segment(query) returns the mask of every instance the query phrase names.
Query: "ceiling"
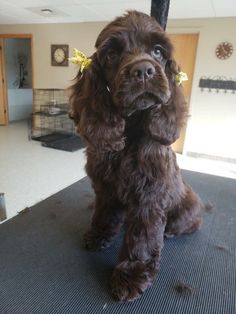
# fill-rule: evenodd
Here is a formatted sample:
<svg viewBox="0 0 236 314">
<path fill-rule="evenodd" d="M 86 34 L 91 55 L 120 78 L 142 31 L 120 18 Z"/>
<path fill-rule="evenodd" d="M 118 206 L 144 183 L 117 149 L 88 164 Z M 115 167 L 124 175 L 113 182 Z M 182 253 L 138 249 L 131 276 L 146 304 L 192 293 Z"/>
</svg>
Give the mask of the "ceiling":
<svg viewBox="0 0 236 314">
<path fill-rule="evenodd" d="M 0 0 L 0 24 L 17 24 L 40 23 L 68 23 L 94 21 L 107 21 L 111 20 L 116 16 L 123 14 L 125 10 L 134 9 L 150 14 L 151 0 L 52 0 Z M 236 17 L 236 0 L 170 0 L 170 6 L 169 19 L 200 18 L 229 17 Z M 50 16 L 42 13 L 41 9 L 49 9 L 53 12 Z"/>
</svg>

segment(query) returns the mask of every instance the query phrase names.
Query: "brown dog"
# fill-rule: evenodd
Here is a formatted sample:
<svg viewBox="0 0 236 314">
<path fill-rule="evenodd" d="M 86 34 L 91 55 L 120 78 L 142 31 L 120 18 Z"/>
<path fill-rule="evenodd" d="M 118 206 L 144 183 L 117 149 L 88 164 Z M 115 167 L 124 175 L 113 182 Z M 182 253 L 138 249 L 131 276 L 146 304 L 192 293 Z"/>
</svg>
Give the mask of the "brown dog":
<svg viewBox="0 0 236 314">
<path fill-rule="evenodd" d="M 153 281 L 158 271 L 164 233 L 169 236 L 192 232 L 198 229 L 201 223 L 201 201 L 188 185 L 183 182 L 179 169 L 176 163 L 176 157 L 170 145 L 176 141 L 186 117 L 186 105 L 181 86 L 176 83 L 177 67 L 173 57 L 173 50 L 170 40 L 154 18 L 140 12 L 132 11 L 116 19 L 103 29 L 96 42 L 96 51 L 91 58 L 93 63 L 82 73 L 78 73 L 76 82 L 72 88 L 71 102 L 73 110 L 73 115 L 78 124 L 78 131 L 87 145 L 87 164 L 86 168 L 96 194 L 95 210 L 91 226 L 85 237 L 86 248 L 93 250 L 99 250 L 109 246 L 125 220 L 126 232 L 121 250 L 119 263 L 114 270 L 112 278 L 112 294 L 119 301 L 131 301 L 137 299 Z"/>
</svg>

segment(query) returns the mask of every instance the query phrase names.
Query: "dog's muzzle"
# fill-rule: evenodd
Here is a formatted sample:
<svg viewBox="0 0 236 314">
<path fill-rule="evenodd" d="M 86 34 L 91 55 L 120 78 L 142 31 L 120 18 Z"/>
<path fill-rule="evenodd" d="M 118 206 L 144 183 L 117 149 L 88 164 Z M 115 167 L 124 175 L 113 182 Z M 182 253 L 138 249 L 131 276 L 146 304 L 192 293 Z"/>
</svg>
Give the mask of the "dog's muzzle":
<svg viewBox="0 0 236 314">
<path fill-rule="evenodd" d="M 137 62 L 134 64 L 132 66 L 129 72 L 130 76 L 130 78 L 136 81 L 137 82 L 141 82 L 145 83 L 145 81 L 147 81 L 153 78 L 156 73 L 156 70 L 153 64 L 150 62 L 146 60 L 138 62 Z"/>
</svg>

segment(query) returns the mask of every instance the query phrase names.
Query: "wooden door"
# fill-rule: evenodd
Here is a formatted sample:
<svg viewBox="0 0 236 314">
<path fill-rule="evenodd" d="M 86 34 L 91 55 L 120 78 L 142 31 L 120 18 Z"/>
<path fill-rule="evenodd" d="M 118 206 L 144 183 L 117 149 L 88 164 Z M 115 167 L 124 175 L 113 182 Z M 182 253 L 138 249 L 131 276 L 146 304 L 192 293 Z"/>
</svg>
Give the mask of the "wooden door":
<svg viewBox="0 0 236 314">
<path fill-rule="evenodd" d="M 4 55 L 3 44 L 3 40 L 4 39 L 0 38 L 0 125 L 7 125 L 8 123 L 7 101 L 6 86 L 6 81 L 4 63 Z"/>
<path fill-rule="evenodd" d="M 184 92 L 188 105 L 189 106 L 190 97 L 191 95 L 192 85 L 194 70 L 196 55 L 197 46 L 198 40 L 198 34 L 194 34 L 169 34 L 170 37 L 174 45 L 175 49 L 174 57 L 183 72 L 187 73 L 188 77 L 188 81 L 183 82 Z M 176 152 L 181 153 L 183 152 L 183 149 L 186 131 L 186 125 L 182 130 L 179 139 L 171 146 Z"/>
</svg>

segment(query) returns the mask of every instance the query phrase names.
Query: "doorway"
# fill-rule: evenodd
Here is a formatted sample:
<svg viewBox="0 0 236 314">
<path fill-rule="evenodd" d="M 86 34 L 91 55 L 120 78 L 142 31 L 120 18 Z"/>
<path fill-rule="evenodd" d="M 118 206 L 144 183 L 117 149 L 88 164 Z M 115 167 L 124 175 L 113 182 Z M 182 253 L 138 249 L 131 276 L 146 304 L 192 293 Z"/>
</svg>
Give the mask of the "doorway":
<svg viewBox="0 0 236 314">
<path fill-rule="evenodd" d="M 183 72 L 186 72 L 188 76 L 188 81 L 185 81 L 182 83 L 184 88 L 184 94 L 189 107 L 191 94 L 194 71 L 196 56 L 199 33 L 188 33 L 184 34 L 180 34 L 169 34 L 170 39 L 171 39 L 175 49 L 174 55 L 175 59 Z M 175 152 L 182 153 L 183 151 L 187 125 L 182 129 L 179 139 L 171 146 Z"/>
<path fill-rule="evenodd" d="M 1 78 L 0 89 L 0 125 L 6 125 L 11 122 L 28 119 L 29 118 L 33 108 L 33 82 L 32 51 L 32 39 L 31 35 L 9 35 L 0 35 L 0 43 L 1 47 L 0 62 L 1 66 L 0 71 Z"/>
</svg>

